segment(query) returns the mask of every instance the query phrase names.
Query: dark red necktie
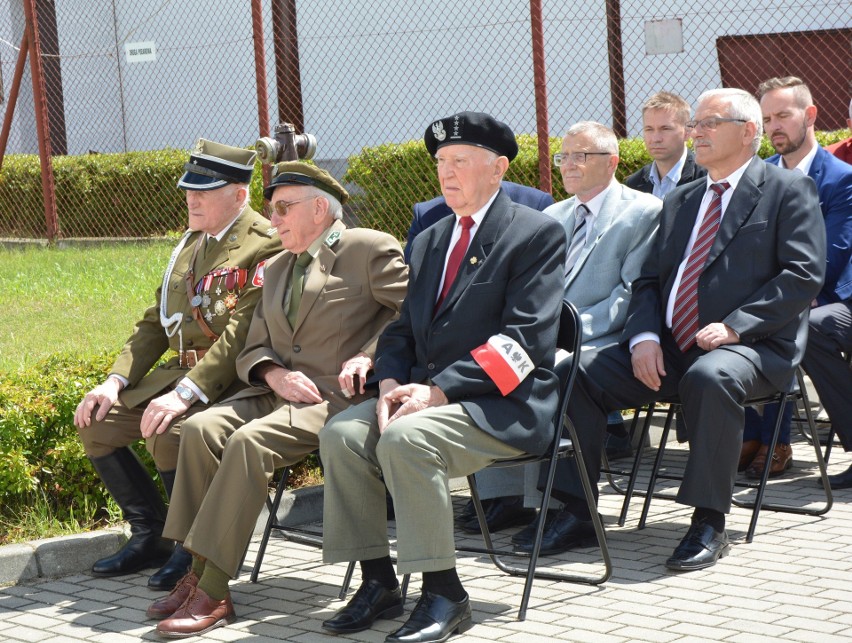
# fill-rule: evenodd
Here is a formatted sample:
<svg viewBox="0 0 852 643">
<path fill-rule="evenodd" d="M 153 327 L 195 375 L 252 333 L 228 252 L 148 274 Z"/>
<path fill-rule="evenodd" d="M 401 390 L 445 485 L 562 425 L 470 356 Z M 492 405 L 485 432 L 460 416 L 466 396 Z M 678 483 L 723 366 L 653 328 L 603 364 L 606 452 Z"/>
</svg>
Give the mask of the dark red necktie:
<svg viewBox="0 0 852 643">
<path fill-rule="evenodd" d="M 714 193 L 698 232 L 680 281 L 672 314 L 672 334 L 680 349 L 685 352 L 692 346 L 699 328 L 698 293 L 698 281 L 719 228 L 722 215 L 722 194 L 731 186 L 727 181 L 710 185 Z"/>
<path fill-rule="evenodd" d="M 434 308 L 437 311 L 446 297 L 458 273 L 463 258 L 466 253 L 470 240 L 470 228 L 474 225 L 474 221 L 471 216 L 459 217 L 459 224 L 462 228 L 460 237 L 452 248 L 447 265 L 442 289 Z"/>
</svg>

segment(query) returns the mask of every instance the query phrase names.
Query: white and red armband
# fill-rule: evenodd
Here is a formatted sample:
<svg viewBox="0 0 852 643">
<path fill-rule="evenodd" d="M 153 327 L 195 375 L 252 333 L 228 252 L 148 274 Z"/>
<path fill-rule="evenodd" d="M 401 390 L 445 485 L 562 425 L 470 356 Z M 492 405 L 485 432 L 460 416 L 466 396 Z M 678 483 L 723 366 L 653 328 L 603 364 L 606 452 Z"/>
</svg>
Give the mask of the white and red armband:
<svg viewBox="0 0 852 643">
<path fill-rule="evenodd" d="M 525 350 L 514 340 L 504 334 L 498 334 L 489 338 L 487 342 L 471 351 L 471 355 L 477 363 L 497 386 L 503 396 L 507 395 L 519 385 L 522 380 L 534 370 L 533 364 Z"/>
</svg>

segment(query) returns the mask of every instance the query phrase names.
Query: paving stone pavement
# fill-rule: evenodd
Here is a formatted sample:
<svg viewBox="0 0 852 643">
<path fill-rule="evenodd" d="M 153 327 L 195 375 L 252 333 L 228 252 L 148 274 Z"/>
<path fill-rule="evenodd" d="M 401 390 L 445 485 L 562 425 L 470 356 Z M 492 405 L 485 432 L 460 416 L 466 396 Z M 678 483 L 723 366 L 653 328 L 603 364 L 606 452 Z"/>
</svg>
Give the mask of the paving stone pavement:
<svg viewBox="0 0 852 643">
<path fill-rule="evenodd" d="M 685 531 L 691 510 L 666 500 L 654 500 L 645 530 L 636 530 L 642 499 L 634 499 L 625 528 L 615 525 L 622 499 L 603 481 L 600 508 L 605 520 L 614 567 L 613 577 L 601 587 L 541 580 L 535 582 L 526 621 L 515 620 L 523 581 L 500 573 L 483 556 L 459 554 L 459 571 L 472 602 L 475 627 L 452 641 L 477 642 L 593 641 L 597 642 L 668 641 L 794 641 L 826 643 L 852 640 L 852 504 L 852 490 L 836 491 L 834 508 L 823 518 L 762 511 L 754 542 L 743 542 L 751 511 L 734 507 L 727 523 L 734 545 L 730 554 L 711 569 L 682 574 L 668 572 L 662 564 Z M 231 585 L 238 621 L 192 641 L 380 641 L 402 623 L 401 619 L 377 622 L 375 629 L 349 636 L 330 636 L 321 631 L 320 622 L 344 604 L 337 597 L 345 569 L 344 565 L 323 565 L 319 550 L 273 537 L 257 584 L 250 583 L 248 569 Z M 0 641 L 77 642 L 121 643 L 125 641 L 160 640 L 154 632 L 154 622 L 145 620 L 144 610 L 157 595 L 145 586 L 147 575 L 137 574 L 116 579 L 101 579 L 81 574 L 0 587 Z M 815 484 L 816 467 L 810 447 L 802 443 L 794 445 L 795 469 L 770 485 L 771 500 L 802 505 L 818 505 L 821 491 Z M 597 549 L 587 548 L 545 562 L 586 570 L 598 569 Z M 837 473 L 850 464 L 849 457 L 838 451 L 829 470 Z M 419 592 L 419 579 L 414 578 L 406 605 L 409 610 Z M 684 450 L 672 449 L 671 463 L 683 462 Z M 459 541 L 476 544 L 475 540 L 458 533 Z M 251 564 L 257 547 L 254 543 L 247 558 Z M 461 492 L 455 500 L 460 505 L 466 500 Z M 498 542 L 507 543 L 509 534 L 503 534 Z"/>
</svg>

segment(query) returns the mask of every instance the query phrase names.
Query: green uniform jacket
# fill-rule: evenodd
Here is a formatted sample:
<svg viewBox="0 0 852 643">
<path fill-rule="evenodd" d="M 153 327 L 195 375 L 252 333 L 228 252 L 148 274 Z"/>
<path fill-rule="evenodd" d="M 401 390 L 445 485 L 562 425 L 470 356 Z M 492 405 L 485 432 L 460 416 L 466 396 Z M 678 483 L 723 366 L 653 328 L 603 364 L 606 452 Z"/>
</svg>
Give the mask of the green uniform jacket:
<svg viewBox="0 0 852 643">
<path fill-rule="evenodd" d="M 184 280 L 196 242 L 203 232 L 192 233 L 176 260 L 168 285 L 166 315 L 170 316 L 180 311 L 183 316 L 181 324 L 184 350 L 210 350 L 192 369 L 181 368 L 176 352 L 168 361 L 151 371 L 152 367 L 167 350 L 179 351 L 179 332 L 169 338 L 160 322 L 161 286 L 156 293 L 156 303 L 145 312 L 112 368 L 111 372 L 124 377 L 130 382 L 120 395 L 121 402 L 131 408 L 147 401 L 186 376 L 213 402 L 225 395 L 233 394 L 243 386 L 236 377 L 235 361 L 243 346 L 254 309 L 260 299 L 263 280 L 263 262 L 281 250 L 280 242 L 269 220 L 247 206 L 223 238 L 202 257 L 203 248 L 196 259 L 195 292 L 207 297 L 199 310 L 208 317 L 208 327 L 220 337 L 214 344 L 194 319 Z M 242 288 L 237 284 L 228 290 L 229 279 L 238 279 L 240 273 L 228 269 L 243 269 L 245 280 Z"/>
<path fill-rule="evenodd" d="M 341 395 L 338 376 L 343 363 L 361 351 L 374 357 L 378 337 L 389 322 L 399 314 L 407 284 L 407 270 L 398 241 L 386 233 L 360 228 L 347 229 L 341 221 L 336 221 L 328 238 L 313 261 L 306 276 L 303 293 L 294 328 L 290 327 L 282 304 L 295 260 L 293 253 L 285 251 L 268 264 L 263 299 L 252 321 L 244 350 L 237 362 L 238 377 L 258 387 L 242 391 L 237 397 L 245 397 L 269 392 L 264 383 L 250 380 L 253 368 L 267 361 L 301 372 L 315 383 L 323 399 L 319 404 L 289 403 L 289 426 L 317 433 L 329 417 L 352 405 L 361 402 L 374 392 L 348 399 Z"/>
</svg>

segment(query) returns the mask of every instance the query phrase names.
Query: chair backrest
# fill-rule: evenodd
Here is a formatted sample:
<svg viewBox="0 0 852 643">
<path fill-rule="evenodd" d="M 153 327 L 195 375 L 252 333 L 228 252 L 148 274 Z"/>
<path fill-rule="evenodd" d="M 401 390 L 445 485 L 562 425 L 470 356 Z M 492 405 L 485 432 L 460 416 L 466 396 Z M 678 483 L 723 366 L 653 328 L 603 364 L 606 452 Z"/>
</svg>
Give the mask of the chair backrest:
<svg viewBox="0 0 852 643">
<path fill-rule="evenodd" d="M 582 336 L 582 327 L 579 312 L 572 303 L 563 300 L 560 318 L 560 322 L 557 340 L 557 347 L 571 353 L 562 363 L 569 362 L 567 373 L 564 369 L 560 374 L 560 392 L 557 413 L 554 419 L 554 424 L 557 431 L 557 444 L 561 433 L 560 429 L 566 420 L 565 416 L 569 399 L 578 373 L 581 350 Z"/>
</svg>

